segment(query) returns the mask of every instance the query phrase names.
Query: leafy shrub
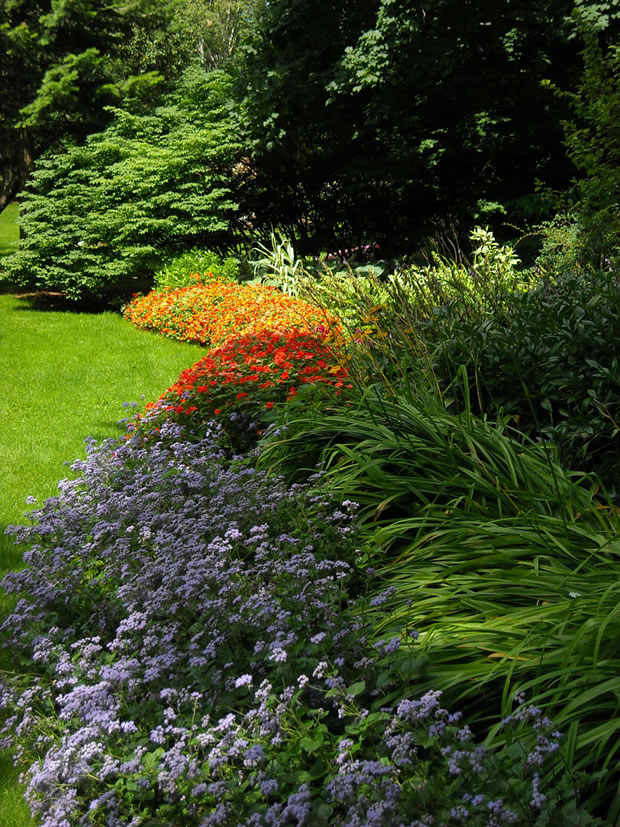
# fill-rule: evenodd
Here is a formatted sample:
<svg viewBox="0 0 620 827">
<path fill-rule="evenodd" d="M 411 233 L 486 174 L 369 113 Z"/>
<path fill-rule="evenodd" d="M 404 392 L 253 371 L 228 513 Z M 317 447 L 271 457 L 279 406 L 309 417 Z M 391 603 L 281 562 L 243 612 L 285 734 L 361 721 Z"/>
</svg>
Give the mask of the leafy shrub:
<svg viewBox="0 0 620 827">
<path fill-rule="evenodd" d="M 367 264 L 354 268 L 333 269 L 325 264 L 318 275 L 307 271 L 302 278 L 298 277 L 298 294 L 322 307 L 328 307 L 352 329 L 363 327 L 372 316 L 382 328 L 389 329 L 394 323 L 401 324 L 407 317 L 407 323 L 433 318 L 438 307 L 458 302 L 463 311 L 479 315 L 501 303 L 505 294 L 526 288 L 531 281 L 531 276 L 521 268 L 521 263 L 512 246 L 499 244 L 488 229 L 477 227 L 469 234 L 473 248 L 470 262 L 451 260 L 434 251 L 427 266 L 407 265 L 387 274 L 381 264 Z"/>
<path fill-rule="evenodd" d="M 214 346 L 221 344 L 228 337 L 269 330 L 286 330 L 292 328 L 315 332 L 318 328 L 324 332 L 337 326 L 334 316 L 303 301 L 286 296 L 274 288 L 234 283 L 213 278 L 208 273 L 206 278 L 199 277 L 193 286 L 154 291 L 145 296 L 137 296 L 124 308 L 124 317 L 139 327 L 156 331 L 173 338 Z"/>
<path fill-rule="evenodd" d="M 576 274 L 587 269 L 586 264 L 587 256 L 584 247 L 583 231 L 580 222 L 573 213 L 558 213 L 553 219 L 538 226 L 536 232 L 541 242 L 533 269 L 544 274 L 552 279 L 559 275 Z"/>
<path fill-rule="evenodd" d="M 455 315 L 442 317 L 434 323 L 441 339 L 436 352 L 435 369 L 440 382 L 446 388 L 464 364 L 474 391 L 472 403 L 493 417 L 500 411 L 516 417 L 521 430 L 537 438 L 549 439 L 559 446 L 564 461 L 570 465 L 600 473 L 612 490 L 616 490 L 618 440 L 620 432 L 620 371 L 617 355 L 620 351 L 620 282 L 616 274 L 608 271 L 568 275 L 543 280 L 529 292 L 511 295 L 507 312 L 489 314 L 488 318 L 469 322 Z"/>
<path fill-rule="evenodd" d="M 232 257 L 223 258 L 212 251 L 198 248 L 183 253 L 175 258 L 155 273 L 154 282 L 155 288 L 160 289 L 168 287 L 174 288 L 196 285 L 195 275 L 200 274 L 204 279 L 207 273 L 214 279 L 220 282 L 233 282 L 239 279 L 240 272 L 238 260 Z"/>
<path fill-rule="evenodd" d="M 500 316 L 506 311 L 511 295 L 527 290 L 537 276 L 524 270 L 512 246 L 499 244 L 489 230 L 475 227 L 470 236 L 474 247 L 470 261 L 451 260 L 435 252 L 426 266 L 412 265 L 383 276 L 374 264 L 355 269 L 333 270 L 327 268 L 317 276 L 306 271 L 297 279 L 299 295 L 321 307 L 332 307 L 341 320 L 345 331 L 349 370 L 361 386 L 381 380 L 386 393 L 394 398 L 404 395 L 412 401 L 420 395 L 443 392 L 446 388 L 438 383 L 433 357 L 434 350 L 443 339 L 445 326 L 482 322 L 492 310 Z"/>
<path fill-rule="evenodd" d="M 620 251 L 618 240 L 620 229 L 620 139 L 618 127 L 620 120 L 620 48 L 613 41 L 606 50 L 602 48 L 597 35 L 582 19 L 581 30 L 585 45 L 583 51 L 584 69 L 580 84 L 575 92 L 561 92 L 555 87 L 556 93 L 567 99 L 571 107 L 571 118 L 563 123 L 568 156 L 581 173 L 574 185 L 575 203 L 572 209 L 578 218 L 580 243 L 585 263 L 600 269 L 611 259 L 618 266 Z"/>
<path fill-rule="evenodd" d="M 327 340 L 302 331 L 289 331 L 252 333 L 228 339 L 223 345 L 210 349 L 208 354 L 183 373 L 158 401 L 147 405 L 145 413 L 130 426 L 147 434 L 164 422 L 175 421 L 181 423 L 194 435 L 209 429 L 213 419 L 220 419 L 236 450 L 247 449 L 261 432 L 272 409 L 283 402 L 293 403 L 299 397 L 303 406 L 309 405 L 309 386 L 315 386 L 314 402 L 330 400 L 334 402 L 353 387 L 347 381 L 348 373 L 341 354 Z"/>
<path fill-rule="evenodd" d="M 135 291 L 136 280 L 152 278 L 153 271 L 180 246 L 209 245 L 224 248 L 231 242 L 231 227 L 237 208 L 232 195 L 231 168 L 241 149 L 237 125 L 229 107 L 230 79 L 222 72 L 207 73 L 195 67 L 187 70 L 183 81 L 162 107 L 144 116 L 116 109 L 114 120 L 104 132 L 90 135 L 84 146 L 76 146 L 39 160 L 22 202 L 22 224 L 25 236 L 20 250 L 3 261 L 6 277 L 21 285 L 65 292 L 70 299 Z"/>
<path fill-rule="evenodd" d="M 41 825 L 170 825 L 377 824 L 472 824 L 529 823 L 576 814 L 573 789 L 546 784 L 545 766 L 558 755 L 558 734 L 539 710 L 522 704 L 512 718 L 515 751 L 489 755 L 467 726 L 440 705 L 440 692 L 404 698 L 389 661 L 403 637 L 371 645 L 361 609 L 365 601 L 350 501 L 335 509 L 323 490 L 286 486 L 242 461 L 226 463 L 214 431 L 197 444 L 182 442 L 180 428 L 167 426 L 156 443 L 108 441 L 73 467 L 80 475 L 33 515 L 34 525 L 13 530 L 18 540 L 29 544 L 25 570 L 6 576 L 3 586 L 22 598 L 1 629 L 6 646 L 28 658 L 31 674 L 10 679 L 5 673 L 0 690 L 4 743 L 16 742 L 18 760 L 26 766 L 27 797 Z M 581 810 L 579 824 L 597 823 Z"/>
</svg>

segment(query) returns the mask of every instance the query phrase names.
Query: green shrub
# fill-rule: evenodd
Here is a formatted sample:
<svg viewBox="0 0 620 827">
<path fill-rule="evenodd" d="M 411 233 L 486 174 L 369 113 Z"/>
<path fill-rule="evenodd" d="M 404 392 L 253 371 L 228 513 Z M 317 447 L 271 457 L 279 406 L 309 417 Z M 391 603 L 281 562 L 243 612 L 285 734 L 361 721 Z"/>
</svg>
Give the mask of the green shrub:
<svg viewBox="0 0 620 827">
<path fill-rule="evenodd" d="M 492 418 L 509 414 L 528 437 L 555 442 L 565 463 L 580 470 L 597 471 L 615 496 L 620 415 L 620 281 L 613 271 L 588 272 L 578 268 L 582 259 L 582 242 L 579 227 L 570 217 L 559 217 L 540 231 L 546 234 L 538 266 L 525 271 L 511 246 L 499 244 L 488 230 L 477 228 L 472 233 L 473 251 L 470 262 L 454 261 L 435 254 L 429 266 L 404 269 L 382 279 L 368 266 L 365 272 L 326 269 L 317 278 L 305 271 L 297 280 L 299 294 L 319 305 L 333 308 L 346 325 L 352 341 L 351 371 L 362 384 L 381 380 L 386 393 L 414 400 L 432 388 L 454 413 L 469 408 Z"/>
<path fill-rule="evenodd" d="M 386 273 L 386 262 L 368 263 L 353 268 L 347 264 L 335 269 L 324 264 L 318 273 L 305 271 L 298 278 L 299 295 L 311 296 L 313 301 L 327 306 L 351 327 L 362 326 L 368 322 L 369 315 L 375 316 L 389 327 L 398 319 L 413 322 L 434 317 L 437 308 L 458 300 L 461 307 L 479 315 L 502 302 L 505 293 L 526 288 L 533 281 L 533 274 L 522 269 L 520 260 L 511 245 L 500 244 L 489 229 L 477 227 L 471 231 L 470 240 L 473 246 L 471 261 L 452 260 L 434 251 L 426 265 L 403 265 L 397 268 L 394 264 Z"/>
<path fill-rule="evenodd" d="M 583 229 L 579 220 L 575 215 L 569 212 L 559 213 L 551 220 L 540 225 L 536 229 L 536 234 L 540 239 L 540 247 L 532 269 L 537 273 L 542 273 L 552 278 L 562 274 L 575 273 L 586 269 L 587 256 L 583 238 Z"/>
<path fill-rule="evenodd" d="M 464 365 L 473 391 L 467 401 L 494 418 L 500 411 L 515 417 L 520 430 L 536 438 L 549 439 L 558 445 L 563 460 L 574 467 L 597 471 L 612 489 L 617 489 L 620 407 L 620 279 L 615 273 L 598 271 L 590 274 L 566 274 L 554 280 L 546 278 L 528 292 L 512 294 L 503 312 L 493 312 L 483 319 L 468 320 L 457 312 L 447 313 L 433 321 L 431 334 L 437 341 L 433 365 L 440 384 L 461 407 L 465 402 L 460 378 Z"/>
<path fill-rule="evenodd" d="M 434 372 L 433 351 L 442 337 L 446 320 L 458 326 L 465 323 L 481 322 L 492 312 L 504 314 L 511 294 L 525 292 L 537 277 L 535 273 L 525 270 L 511 245 L 499 243 L 488 229 L 477 227 L 470 234 L 473 250 L 470 260 L 452 260 L 434 251 L 426 265 L 404 266 L 389 273 L 382 272 L 382 263 L 364 265 L 357 268 L 324 269 L 317 275 L 305 270 L 297 279 L 299 295 L 319 306 L 331 308 L 343 322 L 350 339 L 350 370 L 360 384 L 367 384 L 382 379 L 386 393 L 396 396 L 404 394 L 411 400 L 430 388 L 441 394 L 445 388 L 438 381 Z"/>
<path fill-rule="evenodd" d="M 615 42 L 606 49 L 602 48 L 596 33 L 582 23 L 582 32 L 585 45 L 583 50 L 584 70 L 577 92 L 559 94 L 567 98 L 571 106 L 571 119 L 563 123 L 568 156 L 580 173 L 575 185 L 577 201 L 574 208 L 581 225 L 581 241 L 590 262 L 596 267 L 602 267 L 611 261 L 620 264 L 620 128 L 620 46 Z"/>
<path fill-rule="evenodd" d="M 230 257 L 223 258 L 213 251 L 196 247 L 174 258 L 166 265 L 155 273 L 154 282 L 155 288 L 176 287 L 190 286 L 196 283 L 196 279 L 191 277 L 199 273 L 202 277 L 208 272 L 219 281 L 235 281 L 239 280 L 240 271 L 239 262 L 236 258 Z"/>
<path fill-rule="evenodd" d="M 236 121 L 229 106 L 230 78 L 222 72 L 207 73 L 192 67 L 164 104 L 145 116 L 115 109 L 114 120 L 104 132 L 91 135 L 84 146 L 77 146 L 39 160 L 23 201 L 21 222 L 25 235 L 21 249 L 3 262 L 7 277 L 22 285 L 64 292 L 70 299 L 111 294 L 124 290 L 126 295 L 143 288 L 142 279 L 150 279 L 165 257 L 196 245 L 224 248 L 230 243 L 231 223 L 238 209 L 231 194 L 231 168 L 240 150 Z"/>
</svg>

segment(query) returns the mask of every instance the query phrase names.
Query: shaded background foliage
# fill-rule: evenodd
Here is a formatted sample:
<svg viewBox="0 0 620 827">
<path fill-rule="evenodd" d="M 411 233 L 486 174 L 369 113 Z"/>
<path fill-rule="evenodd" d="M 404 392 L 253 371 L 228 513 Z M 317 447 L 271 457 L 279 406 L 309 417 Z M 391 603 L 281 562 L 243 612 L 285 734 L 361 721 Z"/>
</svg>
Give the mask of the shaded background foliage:
<svg viewBox="0 0 620 827">
<path fill-rule="evenodd" d="M 46 148 L 38 164 L 49 182 L 42 190 L 40 177 L 24 201 L 26 244 L 34 257 L 40 243 L 29 223 L 34 215 L 53 230 L 60 248 L 77 243 L 75 228 L 85 209 L 71 209 L 71 222 L 54 220 L 70 174 L 102 166 L 100 133 L 118 130 L 118 118 L 157 118 L 172 101 L 188 137 L 194 132 L 209 148 L 222 143 L 220 101 L 197 118 L 193 101 L 184 99 L 185 68 L 197 65 L 203 72 L 226 71 L 235 82 L 227 87 L 228 107 L 240 117 L 224 143 L 238 145 L 223 177 L 202 182 L 206 208 L 196 200 L 196 169 L 179 158 L 174 174 L 150 177 L 139 154 L 126 154 L 125 189 L 100 191 L 96 207 L 84 190 L 86 211 L 101 216 L 132 199 L 142 179 L 140 206 L 144 222 L 160 221 L 168 198 L 172 222 L 183 212 L 197 214 L 197 233 L 163 231 L 147 241 L 157 255 L 128 252 L 144 238 L 123 237 L 123 256 L 132 260 L 94 276 L 103 252 L 97 248 L 88 261 L 76 255 L 45 270 L 47 286 L 65 290 L 68 283 L 152 276 L 153 269 L 189 244 L 215 244 L 218 252 L 245 252 L 258 239 L 266 242 L 275 228 L 292 239 L 298 253 L 314 255 L 378 243 L 383 258 L 416 253 L 431 235 L 465 235 L 474 222 L 489 225 L 505 240 L 564 209 L 581 226 L 584 253 L 601 261 L 615 236 L 617 213 L 617 38 L 620 21 L 615 2 L 596 3 L 555 0 L 543 7 L 536 3 L 375 0 L 371 2 L 286 0 L 174 0 L 163 4 L 140 0 L 126 7 L 116 2 L 99 10 L 99 0 L 41 4 L 3 1 L 0 34 L 6 47 L 0 72 L 12 92 L 4 103 L 4 200 L 13 196 L 26 179 L 32 158 Z M 222 187 L 227 191 L 216 235 L 203 232 L 201 221 L 206 209 L 214 216 Z M 16 258 L 9 270 L 36 285 L 33 267 Z M 95 19 L 91 41 L 77 34 Z M 49 237 L 40 244 L 43 259 L 51 252 Z M 102 238 L 87 238 L 91 252 Z M 26 86 L 17 78 L 25 65 Z M 187 142 L 180 141 L 179 157 L 187 150 Z"/>
<path fill-rule="evenodd" d="M 388 253 L 406 251 L 439 226 L 459 225 L 472 220 L 540 220 L 546 207 L 535 191 L 537 178 L 554 187 L 565 186 L 572 168 L 561 148 L 563 137 L 560 121 L 566 114 L 566 103 L 540 84 L 545 78 L 572 89 L 581 72 L 570 1 L 512 3 L 390 0 L 361 4 L 340 0 L 317 10 L 316 4 L 275 0 L 261 17 L 246 52 L 243 73 L 247 120 L 260 180 L 269 192 L 269 221 L 286 226 L 309 252 L 322 244 L 344 247 L 364 241 L 378 241 Z"/>
</svg>

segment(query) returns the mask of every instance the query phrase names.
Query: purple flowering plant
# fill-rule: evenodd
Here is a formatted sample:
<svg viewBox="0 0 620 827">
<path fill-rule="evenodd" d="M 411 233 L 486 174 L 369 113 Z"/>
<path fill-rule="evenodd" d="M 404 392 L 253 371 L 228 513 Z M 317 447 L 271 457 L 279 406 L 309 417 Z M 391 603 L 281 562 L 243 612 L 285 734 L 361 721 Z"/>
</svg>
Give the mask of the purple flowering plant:
<svg viewBox="0 0 620 827">
<path fill-rule="evenodd" d="M 333 503 L 318 478 L 293 486 L 256 469 L 253 459 L 226 455 L 215 426 L 199 441 L 185 441 L 179 425 L 163 425 L 159 439 L 91 443 L 86 460 L 73 464 L 77 479 L 61 482 L 58 495 L 32 514 L 32 524 L 11 529 L 17 542 L 25 544 L 25 569 L 5 576 L 2 586 L 19 599 L 1 627 L 2 643 L 13 653 L 18 669 L 0 680 L 3 747 L 14 746 L 34 816 L 42 827 L 74 825 L 260 825 L 539 824 L 565 802 L 562 789 L 546 787 L 545 762 L 559 750 L 559 736 L 540 712 L 521 705 L 508 725 L 519 730 L 535 727 L 539 750 L 509 750 L 500 758 L 486 751 L 468 727 L 442 707 L 438 691 L 411 699 L 393 656 L 401 642 L 398 634 L 376 646 L 368 621 L 366 588 L 354 518 L 355 503 Z"/>
</svg>

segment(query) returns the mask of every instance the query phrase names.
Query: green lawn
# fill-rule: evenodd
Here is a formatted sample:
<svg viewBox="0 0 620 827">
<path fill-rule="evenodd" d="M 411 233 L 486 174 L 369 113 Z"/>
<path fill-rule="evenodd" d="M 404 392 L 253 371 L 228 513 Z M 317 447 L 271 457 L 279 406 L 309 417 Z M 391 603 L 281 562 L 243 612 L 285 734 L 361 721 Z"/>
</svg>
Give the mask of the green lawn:
<svg viewBox="0 0 620 827">
<path fill-rule="evenodd" d="M 0 214 L 0 256 L 6 255 L 15 251 L 19 244 L 19 229 L 16 222 L 19 215 L 19 206 L 15 201 L 6 207 Z"/>
<path fill-rule="evenodd" d="M 0 400 L 0 574 L 19 565 L 21 555 L 3 531 L 8 524 L 21 522 L 27 509 L 26 496 L 33 495 L 40 501 L 56 493 L 58 481 L 70 473 L 63 463 L 85 455 L 84 439 L 89 436 L 101 439 L 119 434 L 118 420 L 128 415 L 122 402 L 144 402 L 158 397 L 177 377 L 180 372 L 199 358 L 202 352 L 199 347 L 173 341 L 135 328 L 115 313 L 92 314 L 33 310 L 25 300 L 12 295 L 0 295 L 0 374 L 2 381 Z M 0 758 L 0 810 L 2 827 L 23 827 L 32 823 L 17 784 L 17 775 L 6 756 Z M 5 597 L 1 604 L 4 611 L 8 605 Z"/>
</svg>

